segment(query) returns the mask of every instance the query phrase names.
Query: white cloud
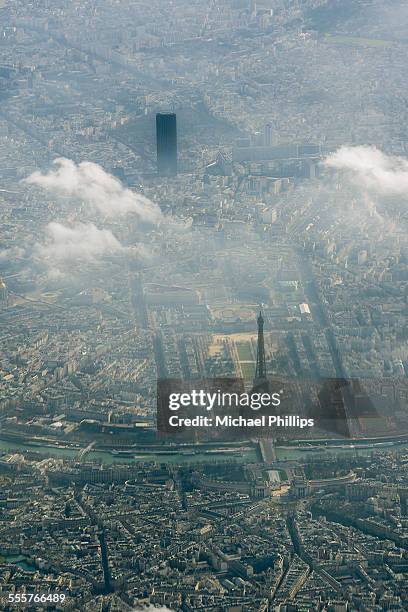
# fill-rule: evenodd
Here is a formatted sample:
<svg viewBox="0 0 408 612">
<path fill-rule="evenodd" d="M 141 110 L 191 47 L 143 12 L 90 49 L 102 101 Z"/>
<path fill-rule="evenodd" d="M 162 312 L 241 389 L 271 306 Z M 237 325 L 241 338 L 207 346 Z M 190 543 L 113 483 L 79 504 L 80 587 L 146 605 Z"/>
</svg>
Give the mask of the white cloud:
<svg viewBox="0 0 408 612">
<path fill-rule="evenodd" d="M 408 195 L 408 161 L 401 157 L 391 156 L 385 154 L 375 147 L 363 146 L 352 147 L 344 146 L 337 151 L 326 158 L 325 162 L 326 166 L 336 169 L 350 172 L 355 182 L 362 187 L 375 194 L 382 195 Z"/>
<path fill-rule="evenodd" d="M 56 168 L 47 173 L 35 172 L 25 179 L 26 183 L 36 185 L 47 191 L 78 197 L 93 208 L 108 217 L 116 217 L 130 213 L 134 213 L 138 215 L 141 221 L 156 224 L 160 222 L 162 215 L 159 207 L 143 195 L 136 193 L 125 187 L 113 176 L 108 173 L 100 166 L 92 162 L 82 162 L 78 164 L 66 158 L 59 158 L 53 161 Z"/>
<path fill-rule="evenodd" d="M 47 236 L 45 242 L 36 246 L 35 253 L 49 268 L 57 273 L 61 273 L 69 264 L 84 262 L 95 263 L 102 256 L 120 252 L 124 250 L 121 244 L 110 230 L 97 228 L 93 223 L 86 224 L 80 223 L 70 227 L 55 222 L 51 222 L 46 229 Z"/>
</svg>

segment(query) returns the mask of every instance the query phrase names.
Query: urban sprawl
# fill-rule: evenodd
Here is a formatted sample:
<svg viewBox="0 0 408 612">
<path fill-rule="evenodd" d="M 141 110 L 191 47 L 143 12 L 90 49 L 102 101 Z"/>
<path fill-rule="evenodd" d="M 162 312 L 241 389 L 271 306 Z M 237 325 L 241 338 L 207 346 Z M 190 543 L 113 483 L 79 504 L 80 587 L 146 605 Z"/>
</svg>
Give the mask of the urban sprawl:
<svg viewBox="0 0 408 612">
<path fill-rule="evenodd" d="M 408 596 L 408 158 L 408 9 L 402 0 L 40 0 L 0 0 L 0 608 L 75 611 L 157 610 L 219 612 L 375 612 L 407 610 Z M 157 382 L 240 379 L 249 395 L 254 385 L 267 388 L 267 379 L 290 381 L 292 414 L 300 421 L 314 417 L 316 427 L 278 427 L 273 437 L 252 436 L 238 440 L 160 437 L 156 423 Z M 39 594 L 30 604 L 21 595 Z"/>
</svg>

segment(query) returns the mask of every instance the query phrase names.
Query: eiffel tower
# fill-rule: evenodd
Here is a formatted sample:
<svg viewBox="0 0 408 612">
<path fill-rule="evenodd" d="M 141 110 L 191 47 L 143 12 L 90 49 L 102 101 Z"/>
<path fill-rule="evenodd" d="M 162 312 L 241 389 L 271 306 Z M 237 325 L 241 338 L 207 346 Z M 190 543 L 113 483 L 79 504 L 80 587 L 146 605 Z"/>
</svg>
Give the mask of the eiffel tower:
<svg viewBox="0 0 408 612">
<path fill-rule="evenodd" d="M 267 390 L 269 386 L 267 378 L 266 365 L 265 353 L 264 336 L 264 319 L 261 310 L 257 319 L 258 332 L 257 349 L 257 357 L 255 375 L 253 382 L 253 390 L 263 389 Z"/>
</svg>

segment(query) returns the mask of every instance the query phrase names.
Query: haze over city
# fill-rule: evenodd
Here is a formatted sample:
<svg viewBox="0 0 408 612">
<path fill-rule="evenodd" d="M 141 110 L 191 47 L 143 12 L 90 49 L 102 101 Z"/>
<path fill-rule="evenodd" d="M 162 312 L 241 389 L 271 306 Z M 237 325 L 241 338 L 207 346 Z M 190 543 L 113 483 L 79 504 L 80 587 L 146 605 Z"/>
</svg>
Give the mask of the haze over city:
<svg viewBox="0 0 408 612">
<path fill-rule="evenodd" d="M 406 609 L 408 565 L 408 320 L 408 115 L 406 71 L 408 60 L 408 8 L 403 0 L 148 0 L 0 0 L 0 608 L 67 610 L 201 610 L 206 612 L 277 611 L 377 612 Z M 314 424 L 265 433 L 160 435 L 160 389 L 184 391 L 206 384 L 213 392 L 222 381 L 247 394 L 270 388 L 283 393 L 286 422 Z"/>
</svg>

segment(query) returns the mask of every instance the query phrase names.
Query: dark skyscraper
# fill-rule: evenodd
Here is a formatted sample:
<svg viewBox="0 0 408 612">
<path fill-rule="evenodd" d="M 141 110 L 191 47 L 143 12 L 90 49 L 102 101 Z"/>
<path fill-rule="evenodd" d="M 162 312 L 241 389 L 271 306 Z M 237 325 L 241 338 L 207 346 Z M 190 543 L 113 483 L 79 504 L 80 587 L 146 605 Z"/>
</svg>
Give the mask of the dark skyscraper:
<svg viewBox="0 0 408 612">
<path fill-rule="evenodd" d="M 266 124 L 264 128 L 264 145 L 267 146 L 272 146 L 273 128 L 271 124 L 270 124 Z"/>
<path fill-rule="evenodd" d="M 175 114 L 165 113 L 167 114 L 156 114 L 157 156 L 158 173 L 163 176 L 173 176 L 177 174 L 177 122 Z"/>
</svg>

